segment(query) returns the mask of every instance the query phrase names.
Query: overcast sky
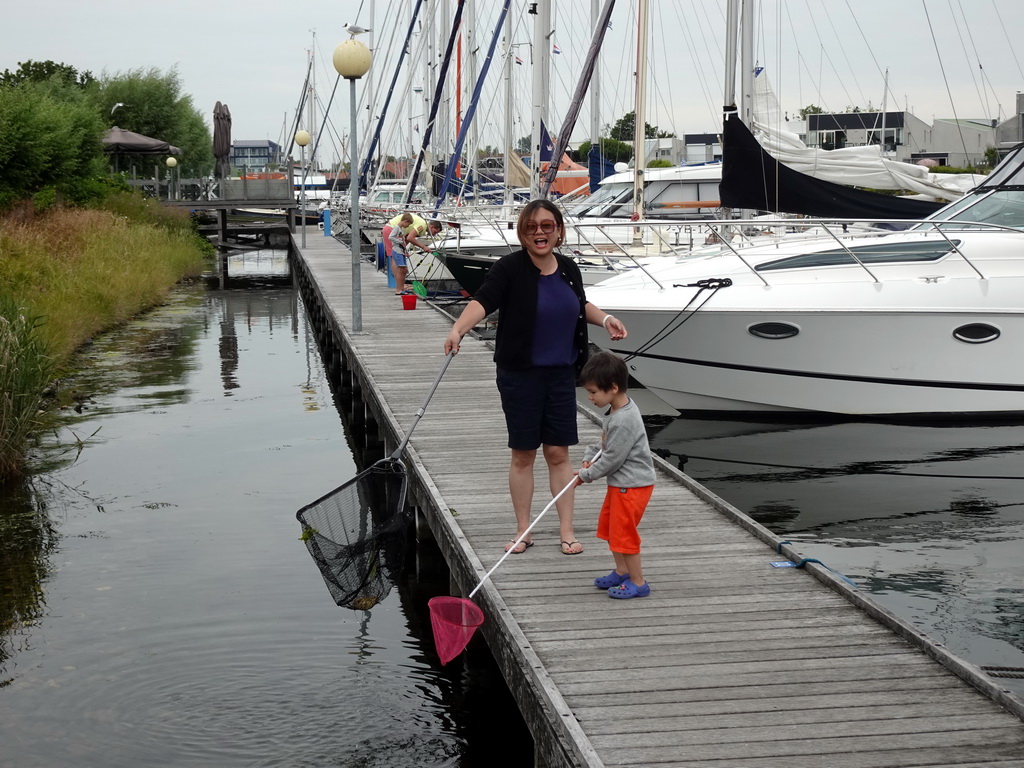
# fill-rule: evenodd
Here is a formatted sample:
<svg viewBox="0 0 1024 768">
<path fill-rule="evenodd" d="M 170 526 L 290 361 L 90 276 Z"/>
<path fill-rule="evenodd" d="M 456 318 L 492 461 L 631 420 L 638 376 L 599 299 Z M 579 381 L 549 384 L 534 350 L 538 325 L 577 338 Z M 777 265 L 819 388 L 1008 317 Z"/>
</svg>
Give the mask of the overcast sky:
<svg viewBox="0 0 1024 768">
<path fill-rule="evenodd" d="M 101 75 L 155 67 L 163 73 L 176 66 L 185 90 L 210 125 L 213 106 L 219 100 L 230 106 L 234 139 L 280 139 L 299 102 L 310 49 L 316 50 L 318 97 L 326 104 L 336 77 L 330 62 L 331 51 L 345 38 L 345 22 L 374 27 L 375 79 L 390 84 L 396 51 L 409 23 L 412 0 L 346 0 L 298 5 L 266 0 L 193 0 L 117 2 L 110 0 L 48 0 L 44 3 L 7 3 L 4 11 L 0 69 L 14 69 L 25 60 L 62 62 Z M 908 109 L 927 122 L 946 117 L 1005 119 L 1015 112 L 1015 94 L 1024 88 L 1024 0 L 763 0 L 758 11 L 757 58 L 766 68 L 784 110 L 791 113 L 811 103 L 837 112 L 852 106 L 881 108 L 885 69 L 889 72 L 888 110 Z M 649 123 L 679 133 L 718 132 L 723 91 L 724 0 L 651 0 Z M 603 55 L 601 122 L 609 125 L 632 108 L 635 50 L 635 2 L 618 0 Z M 560 125 L 588 43 L 591 0 L 554 0 L 553 42 L 562 52 L 552 57 L 552 128 Z M 515 52 L 524 62 L 514 67 L 515 137 L 529 133 L 533 19 L 522 0 L 513 0 Z M 495 61 L 477 114 L 482 143 L 500 143 L 504 118 L 501 61 Z M 388 141 L 413 143 L 425 122 L 423 104 L 406 96 L 403 76 L 389 114 L 400 116 Z M 478 46 L 489 46 L 499 0 L 477 0 Z M 339 90 L 330 114 L 335 136 L 346 136 L 350 120 L 347 82 Z M 587 102 L 573 138 L 589 137 L 590 107 Z M 424 36 L 416 36 L 414 50 L 424 47 Z M 455 0 L 431 0 L 451 8 Z"/>
</svg>

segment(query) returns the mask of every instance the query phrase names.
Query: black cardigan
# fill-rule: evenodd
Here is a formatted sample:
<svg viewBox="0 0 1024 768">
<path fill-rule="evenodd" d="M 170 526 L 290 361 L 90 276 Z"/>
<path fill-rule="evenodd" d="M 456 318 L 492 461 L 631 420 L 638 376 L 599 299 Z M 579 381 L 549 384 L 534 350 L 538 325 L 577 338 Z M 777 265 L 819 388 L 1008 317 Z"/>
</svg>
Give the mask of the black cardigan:
<svg viewBox="0 0 1024 768">
<path fill-rule="evenodd" d="M 538 286 L 541 273 L 525 250 L 519 250 L 504 256 L 491 267 L 482 285 L 473 298 L 484 307 L 487 314 L 501 310 L 495 338 L 494 362 L 500 367 L 508 369 L 522 369 L 532 367 L 532 344 L 536 319 Z M 587 358 L 589 343 L 585 309 L 587 303 L 580 271 L 574 261 L 556 252 L 555 256 L 559 266 L 558 272 L 579 299 L 580 305 L 574 336 L 577 355 L 575 366 L 578 374 Z"/>
</svg>

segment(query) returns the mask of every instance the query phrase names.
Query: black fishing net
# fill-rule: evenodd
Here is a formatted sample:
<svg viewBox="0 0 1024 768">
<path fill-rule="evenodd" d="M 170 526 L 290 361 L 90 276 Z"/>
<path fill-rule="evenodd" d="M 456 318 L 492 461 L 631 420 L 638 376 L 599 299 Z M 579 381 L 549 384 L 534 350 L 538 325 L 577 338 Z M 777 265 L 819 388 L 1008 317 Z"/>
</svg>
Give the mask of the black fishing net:
<svg viewBox="0 0 1024 768">
<path fill-rule="evenodd" d="M 407 478 L 404 466 L 400 460 L 392 457 L 377 462 L 343 485 L 299 510 L 296 515 L 303 528 L 302 537 L 337 605 L 357 610 L 368 610 L 385 598 L 393 587 L 403 565 L 410 518 L 405 506 Z"/>
</svg>

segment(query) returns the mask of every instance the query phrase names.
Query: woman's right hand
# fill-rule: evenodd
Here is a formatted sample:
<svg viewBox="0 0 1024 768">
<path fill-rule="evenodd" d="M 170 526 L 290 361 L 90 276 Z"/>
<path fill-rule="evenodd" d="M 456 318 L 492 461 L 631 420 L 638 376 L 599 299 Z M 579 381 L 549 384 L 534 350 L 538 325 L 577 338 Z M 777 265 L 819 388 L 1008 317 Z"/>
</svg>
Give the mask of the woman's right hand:
<svg viewBox="0 0 1024 768">
<path fill-rule="evenodd" d="M 459 350 L 463 334 L 460 333 L 453 327 L 445 341 L 444 348 L 444 352 L 446 355 L 453 352 L 457 354 Z"/>
</svg>

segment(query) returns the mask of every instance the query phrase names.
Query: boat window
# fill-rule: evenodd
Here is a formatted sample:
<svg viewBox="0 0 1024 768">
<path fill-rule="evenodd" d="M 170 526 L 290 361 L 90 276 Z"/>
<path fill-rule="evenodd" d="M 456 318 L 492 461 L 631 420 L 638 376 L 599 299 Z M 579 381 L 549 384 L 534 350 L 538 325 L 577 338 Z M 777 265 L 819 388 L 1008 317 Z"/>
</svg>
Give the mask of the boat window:
<svg viewBox="0 0 1024 768">
<path fill-rule="evenodd" d="M 931 220 L 990 223 L 1009 227 L 1024 228 L 1024 190 L 1016 189 L 1003 189 L 986 194 L 971 194 L 936 213 Z M 930 225 L 922 224 L 917 229 L 927 230 Z"/>
<path fill-rule="evenodd" d="M 571 207 L 566 207 L 566 213 L 572 217 L 586 216 L 601 217 L 624 215 L 628 216 L 631 210 L 624 214 L 613 212 L 632 199 L 633 188 L 631 183 L 608 183 L 600 186 L 598 190 Z"/>
<path fill-rule="evenodd" d="M 756 271 L 766 271 L 831 266 L 847 266 L 856 264 L 851 252 L 864 264 L 874 264 L 935 261 L 950 253 L 952 249 L 949 243 L 943 240 L 926 242 L 897 242 L 854 247 L 848 251 L 842 248 L 833 249 L 784 258 L 762 264 L 756 267 Z M 959 241 L 953 240 L 953 245 L 958 247 Z"/>
<path fill-rule="evenodd" d="M 714 212 L 720 205 L 718 183 L 710 181 L 701 182 L 694 181 L 687 183 L 675 183 L 655 182 L 645 189 L 645 211 L 658 218 L 679 219 L 701 217 L 706 217 Z"/>
<path fill-rule="evenodd" d="M 789 323 L 779 322 L 763 322 L 748 327 L 748 332 L 752 335 L 766 339 L 782 339 L 794 337 L 799 334 L 800 330 L 798 327 Z"/>
<path fill-rule="evenodd" d="M 986 343 L 998 339 L 1001 333 L 999 329 L 993 326 L 982 323 L 971 323 L 956 328 L 953 332 L 954 338 L 965 343 L 976 344 Z"/>
</svg>

